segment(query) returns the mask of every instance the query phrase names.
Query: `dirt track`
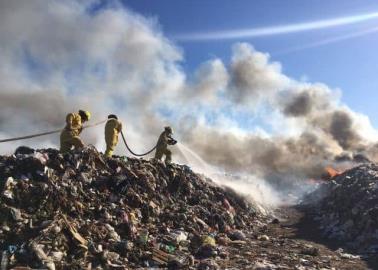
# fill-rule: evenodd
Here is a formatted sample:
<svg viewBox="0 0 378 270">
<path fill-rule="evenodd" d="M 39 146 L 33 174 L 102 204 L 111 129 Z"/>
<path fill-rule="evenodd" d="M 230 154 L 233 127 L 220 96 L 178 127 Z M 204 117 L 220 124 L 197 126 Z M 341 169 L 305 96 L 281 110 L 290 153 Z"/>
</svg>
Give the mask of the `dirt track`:
<svg viewBox="0 0 378 270">
<path fill-rule="evenodd" d="M 259 232 L 259 235 L 250 235 L 248 239 L 247 244 L 240 247 L 233 247 L 227 248 L 231 255 L 228 265 L 221 265 L 222 268 L 235 269 L 301 269 L 305 270 L 316 269 L 341 269 L 349 270 L 372 269 L 378 269 L 373 262 L 367 262 L 357 258 L 352 259 L 346 258 L 349 255 L 341 255 L 336 251 L 340 243 L 330 242 L 321 238 L 316 226 L 309 217 L 306 217 L 301 210 L 290 207 L 284 207 L 277 210 L 276 214 L 280 222 L 277 224 L 270 224 Z M 261 268 L 256 267 L 260 262 Z M 262 235 L 268 236 L 269 240 L 264 237 Z"/>
</svg>

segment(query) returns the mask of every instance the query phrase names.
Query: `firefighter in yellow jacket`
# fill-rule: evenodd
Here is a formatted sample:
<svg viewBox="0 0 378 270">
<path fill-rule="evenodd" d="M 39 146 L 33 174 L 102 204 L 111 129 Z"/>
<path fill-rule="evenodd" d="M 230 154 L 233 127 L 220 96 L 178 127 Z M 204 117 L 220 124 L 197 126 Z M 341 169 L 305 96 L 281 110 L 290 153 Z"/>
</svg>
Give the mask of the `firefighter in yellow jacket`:
<svg viewBox="0 0 378 270">
<path fill-rule="evenodd" d="M 122 124 L 118 119 L 116 115 L 112 114 L 108 116 L 108 120 L 105 126 L 105 135 L 106 147 L 105 156 L 107 157 L 111 157 L 116 146 L 118 142 L 118 138 L 119 134 L 122 130 Z"/>
<path fill-rule="evenodd" d="M 79 149 L 84 147 L 84 143 L 79 136 L 82 131 L 84 122 L 89 121 L 91 114 L 87 111 L 79 110 L 79 113 L 71 113 L 66 116 L 66 125 L 60 136 L 60 151 L 63 153 L 70 151 L 74 146 L 74 149 Z"/>
<path fill-rule="evenodd" d="M 155 157 L 155 159 L 161 160 L 164 155 L 165 155 L 165 164 L 167 165 L 171 163 L 172 157 L 172 152 L 168 149 L 168 145 L 173 145 L 177 143 L 177 141 L 176 140 L 172 138 L 173 131 L 172 131 L 171 127 L 167 126 L 164 130 L 159 137 L 156 148 Z"/>
</svg>

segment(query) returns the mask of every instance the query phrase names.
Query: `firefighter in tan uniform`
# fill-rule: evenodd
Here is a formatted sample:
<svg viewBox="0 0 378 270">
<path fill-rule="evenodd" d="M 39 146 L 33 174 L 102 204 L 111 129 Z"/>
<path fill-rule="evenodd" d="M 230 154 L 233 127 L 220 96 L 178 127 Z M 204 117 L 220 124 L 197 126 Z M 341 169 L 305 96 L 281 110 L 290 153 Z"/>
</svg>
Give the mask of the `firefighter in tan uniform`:
<svg viewBox="0 0 378 270">
<path fill-rule="evenodd" d="M 112 114 L 108 116 L 108 120 L 105 126 L 105 135 L 106 147 L 105 156 L 108 157 L 112 157 L 115 148 L 118 143 L 118 138 L 119 134 L 122 130 L 122 124 L 118 119 L 116 115 Z"/>
<path fill-rule="evenodd" d="M 155 159 L 161 160 L 165 154 L 165 164 L 167 165 L 171 163 L 172 158 L 172 154 L 170 150 L 168 149 L 168 145 L 174 145 L 178 142 L 176 140 L 172 138 L 173 131 L 172 131 L 171 127 L 165 127 L 164 131 L 160 135 L 157 143 L 155 155 Z"/>
<path fill-rule="evenodd" d="M 66 116 L 66 125 L 61 133 L 60 138 L 60 151 L 63 153 L 70 151 L 74 146 L 74 149 L 80 149 L 84 147 L 84 143 L 79 136 L 82 131 L 84 122 L 89 121 L 91 114 L 87 111 L 79 110 L 79 113 L 71 113 Z"/>
</svg>

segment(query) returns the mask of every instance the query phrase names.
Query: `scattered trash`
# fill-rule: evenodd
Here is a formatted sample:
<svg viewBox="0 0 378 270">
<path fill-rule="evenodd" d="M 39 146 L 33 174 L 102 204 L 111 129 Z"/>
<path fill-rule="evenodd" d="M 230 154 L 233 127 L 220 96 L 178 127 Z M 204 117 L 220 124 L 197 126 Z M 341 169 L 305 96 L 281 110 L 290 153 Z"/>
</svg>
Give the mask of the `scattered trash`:
<svg viewBox="0 0 378 270">
<path fill-rule="evenodd" d="M 144 229 L 140 231 L 139 238 L 140 243 L 146 245 L 148 241 L 149 234 L 148 230 Z"/>
<path fill-rule="evenodd" d="M 330 269 L 342 262 L 347 263 L 360 257 L 340 251 L 329 257 L 315 247 L 297 240 L 274 235 L 275 231 L 284 230 L 273 218 L 262 211 L 260 206 L 231 190 L 217 185 L 209 179 L 195 173 L 187 166 L 172 164 L 168 166 L 159 161 L 120 157 L 105 159 L 94 148 L 86 148 L 82 151 L 62 154 L 55 149 L 37 150 L 19 149 L 17 155 L 0 156 L 0 226 L 1 270 L 10 269 L 20 270 L 41 269 L 239 269 Z M 370 247 L 370 253 L 377 249 L 377 233 L 368 224 L 377 228 L 375 206 L 368 198 L 376 198 L 378 167 L 368 166 L 337 176 L 327 184 L 331 191 L 326 201 L 316 204 L 321 220 L 327 220 L 329 228 L 337 228 L 351 237 L 357 227 L 362 238 L 349 238 Z M 345 211 L 346 215 L 341 215 L 339 211 Z"/>
<path fill-rule="evenodd" d="M 257 239 L 261 241 L 269 241 L 270 240 L 269 236 L 265 235 L 260 235 L 260 237 L 259 235 Z"/>
<path fill-rule="evenodd" d="M 207 235 L 208 236 L 204 236 L 202 240 L 202 245 L 208 245 L 214 247 L 216 246 L 216 242 L 214 238 L 214 237 Z"/>
<path fill-rule="evenodd" d="M 260 262 L 255 262 L 253 265 L 252 269 L 255 270 L 270 270 L 279 269 L 279 267 L 278 266 L 271 263 L 267 262 L 264 260 Z"/>
<path fill-rule="evenodd" d="M 320 255 L 319 254 L 319 249 L 310 245 L 306 245 L 302 250 L 301 253 L 305 255 L 316 256 Z"/>
<path fill-rule="evenodd" d="M 194 267 L 201 269 L 219 269 L 218 263 L 211 259 L 221 254 L 215 239 L 222 238 L 227 239 L 226 231 L 234 240 L 230 247 L 236 247 L 238 241 L 247 240 L 243 231 L 253 232 L 266 223 L 266 216 L 260 212 L 258 206 L 248 202 L 231 190 L 217 186 L 212 181 L 192 172 L 189 167 L 173 164 L 167 166 L 155 160 L 147 161 L 142 159 L 126 158 L 108 158 L 105 163 L 100 153 L 91 148 L 86 148 L 82 151 L 62 154 L 54 149 L 38 150 L 19 148 L 14 156 L 0 156 L 0 188 L 0 243 L 3 248 L 0 270 L 24 266 L 33 268 L 52 269 L 125 269 L 164 267 L 175 269 Z M 200 262 L 199 258 L 211 260 Z"/>
<path fill-rule="evenodd" d="M 336 250 L 336 254 L 337 253 L 339 254 L 341 258 L 348 259 L 358 259 L 361 257 L 358 255 L 354 255 L 347 253 L 346 254 L 342 248 L 338 248 L 340 249 Z"/>
<path fill-rule="evenodd" d="M 271 223 L 274 224 L 279 224 L 280 223 L 279 219 L 275 218 L 276 219 L 273 219 Z"/>
<path fill-rule="evenodd" d="M 153 261 L 159 265 L 163 265 L 161 266 L 167 265 L 170 258 L 168 254 L 158 249 L 153 249 L 152 258 Z"/>
<path fill-rule="evenodd" d="M 309 210 L 314 209 L 313 213 L 316 221 L 320 223 L 321 228 L 325 236 L 332 239 L 337 239 L 347 243 L 349 247 L 355 250 L 359 253 L 368 253 L 372 246 L 378 245 L 378 203 L 378 166 L 374 164 L 362 164 L 337 176 L 331 181 L 324 184 L 317 190 L 310 194 L 303 200 Z"/>
<path fill-rule="evenodd" d="M 210 260 L 205 260 L 201 261 L 197 269 L 200 270 L 216 270 L 220 269 L 219 265 L 213 260 L 209 259 Z"/>
<path fill-rule="evenodd" d="M 246 236 L 245 235 L 242 231 L 238 230 L 237 230 L 233 231 L 233 232 L 229 234 L 229 238 L 232 240 L 239 240 L 243 241 L 246 240 Z"/>
<path fill-rule="evenodd" d="M 0 270 L 7 270 L 8 268 L 8 255 L 7 251 L 3 251 L 2 254 L 0 266 Z"/>
</svg>

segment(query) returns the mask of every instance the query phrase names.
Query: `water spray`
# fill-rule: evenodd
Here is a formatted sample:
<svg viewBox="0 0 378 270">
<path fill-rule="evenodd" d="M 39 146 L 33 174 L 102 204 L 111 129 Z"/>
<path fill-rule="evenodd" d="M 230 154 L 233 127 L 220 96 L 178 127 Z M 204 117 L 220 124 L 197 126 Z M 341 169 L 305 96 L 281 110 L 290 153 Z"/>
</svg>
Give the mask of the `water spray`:
<svg viewBox="0 0 378 270">
<path fill-rule="evenodd" d="M 265 180 L 253 175 L 245 175 L 247 174 L 240 175 L 227 173 L 214 166 L 213 166 L 208 163 L 198 154 L 183 143 L 178 143 L 177 145 L 178 149 L 184 158 L 187 164 L 191 166 L 193 170 L 209 177 L 215 182 L 220 185 L 229 187 L 251 200 L 260 204 L 264 209 L 272 207 L 278 206 L 282 200 L 282 196 L 270 185 Z"/>
</svg>

